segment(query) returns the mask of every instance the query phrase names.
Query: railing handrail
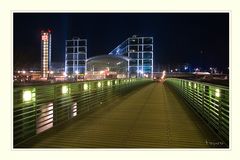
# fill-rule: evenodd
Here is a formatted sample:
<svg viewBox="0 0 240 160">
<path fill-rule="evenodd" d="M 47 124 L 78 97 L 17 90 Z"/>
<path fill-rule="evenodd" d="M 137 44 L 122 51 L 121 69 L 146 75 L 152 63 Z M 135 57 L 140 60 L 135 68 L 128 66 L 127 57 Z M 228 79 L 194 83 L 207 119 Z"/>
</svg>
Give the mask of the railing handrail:
<svg viewBox="0 0 240 160">
<path fill-rule="evenodd" d="M 72 82 L 63 82 L 65 81 L 57 83 L 40 84 L 27 85 L 19 86 L 14 87 L 14 90 L 26 88 L 38 87 L 53 86 L 63 85 L 72 84 L 77 84 L 81 83 L 94 82 L 102 81 L 117 80 L 123 80 L 134 79 L 138 79 L 136 78 L 123 78 L 119 79 L 107 79 L 91 80 L 80 81 Z M 142 78 L 137 78 L 140 79 L 144 79 Z M 146 79 L 148 78 L 143 78 Z"/>
<path fill-rule="evenodd" d="M 35 86 L 26 86 L 22 87 L 14 88 L 14 105 L 13 110 L 14 118 L 13 122 L 14 126 L 14 146 L 17 146 L 23 142 L 27 139 L 32 137 L 66 121 L 71 119 L 77 116 L 88 112 L 96 107 L 108 102 L 115 97 L 123 95 L 136 88 L 149 83 L 149 82 L 153 82 L 149 79 L 143 79 L 128 78 L 124 79 L 111 79 L 91 81 L 82 81 L 74 83 L 68 83 L 54 84 Z"/>
<path fill-rule="evenodd" d="M 220 84 L 215 84 L 204 82 L 202 82 L 191 80 L 180 78 L 166 78 L 169 79 L 175 79 L 187 81 L 191 82 L 196 83 L 202 84 L 208 86 L 219 87 L 220 88 L 229 90 L 229 86 L 219 85 Z"/>
<path fill-rule="evenodd" d="M 225 86 L 217 85 L 206 83 L 199 82 L 191 80 L 182 79 L 176 78 L 167 78 L 166 80 L 167 84 L 168 84 L 176 89 L 179 94 L 189 103 L 191 107 L 200 117 L 204 119 L 204 120 L 227 145 L 229 145 L 229 88 Z"/>
</svg>

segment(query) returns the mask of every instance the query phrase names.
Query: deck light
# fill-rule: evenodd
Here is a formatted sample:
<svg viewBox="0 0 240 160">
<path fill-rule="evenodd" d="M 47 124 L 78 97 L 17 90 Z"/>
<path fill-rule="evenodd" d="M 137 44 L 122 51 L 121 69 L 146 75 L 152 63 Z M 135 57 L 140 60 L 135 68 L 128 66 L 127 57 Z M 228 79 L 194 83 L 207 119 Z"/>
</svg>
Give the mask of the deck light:
<svg viewBox="0 0 240 160">
<path fill-rule="evenodd" d="M 111 84 L 111 82 L 109 81 L 107 81 L 107 85 L 110 86 Z"/>
<path fill-rule="evenodd" d="M 32 98 L 32 94 L 30 90 L 27 90 L 23 91 L 23 101 L 26 102 L 30 101 Z"/>
<path fill-rule="evenodd" d="M 88 84 L 86 82 L 83 87 L 85 89 L 83 90 L 88 90 Z"/>
<path fill-rule="evenodd" d="M 197 86 L 195 82 L 194 85 L 195 90 Z"/>
<path fill-rule="evenodd" d="M 68 92 L 68 86 L 62 86 L 62 94 L 67 94 Z"/>
<path fill-rule="evenodd" d="M 216 97 L 220 97 L 220 89 L 216 89 L 215 91 L 215 95 Z"/>
<path fill-rule="evenodd" d="M 98 82 L 97 85 L 99 89 L 101 86 L 101 82 Z"/>
</svg>

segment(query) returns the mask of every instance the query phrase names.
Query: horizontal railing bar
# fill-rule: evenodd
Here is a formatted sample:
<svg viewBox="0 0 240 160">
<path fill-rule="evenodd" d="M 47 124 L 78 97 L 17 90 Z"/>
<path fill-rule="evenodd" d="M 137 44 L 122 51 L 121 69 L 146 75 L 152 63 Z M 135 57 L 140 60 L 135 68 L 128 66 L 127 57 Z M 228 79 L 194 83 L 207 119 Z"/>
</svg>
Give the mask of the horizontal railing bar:
<svg viewBox="0 0 240 160">
<path fill-rule="evenodd" d="M 217 85 L 203 82 L 197 82 L 192 80 L 188 80 L 175 78 L 167 78 L 166 83 L 173 87 L 180 95 L 184 97 L 184 98 L 197 113 L 206 120 L 208 124 L 214 128 L 217 132 L 215 133 L 219 136 L 224 140 L 227 145 L 229 144 L 229 88 L 226 86 Z"/>
<path fill-rule="evenodd" d="M 14 133 L 14 147 L 19 145 L 28 139 L 51 128 L 63 123 L 72 118 L 88 112 L 93 110 L 97 107 L 104 103 L 107 103 L 117 97 L 126 94 L 130 91 L 136 88 L 147 84 L 153 81 L 150 79 L 109 79 L 105 80 L 101 80 L 82 82 L 71 83 L 53 84 L 38 86 L 27 86 L 14 88 Z"/>
</svg>

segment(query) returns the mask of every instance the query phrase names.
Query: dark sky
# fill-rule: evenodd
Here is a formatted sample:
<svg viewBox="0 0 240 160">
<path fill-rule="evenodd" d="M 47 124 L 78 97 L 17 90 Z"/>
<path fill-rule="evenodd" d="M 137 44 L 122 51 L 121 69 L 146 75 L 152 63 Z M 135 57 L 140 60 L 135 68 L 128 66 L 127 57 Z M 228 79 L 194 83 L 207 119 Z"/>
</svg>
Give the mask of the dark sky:
<svg viewBox="0 0 240 160">
<path fill-rule="evenodd" d="M 109 53 L 113 49 L 119 44 L 127 38 L 133 35 L 146 36 L 154 36 L 154 64 L 170 64 L 189 63 L 195 66 L 200 65 L 208 67 L 210 66 L 223 67 L 225 68 L 229 66 L 229 13 L 70 13 L 14 13 L 14 62 L 15 66 L 40 65 L 40 34 L 41 30 L 50 28 L 52 31 L 52 62 L 64 62 L 65 40 L 76 36 L 88 39 L 88 57 Z"/>
</svg>

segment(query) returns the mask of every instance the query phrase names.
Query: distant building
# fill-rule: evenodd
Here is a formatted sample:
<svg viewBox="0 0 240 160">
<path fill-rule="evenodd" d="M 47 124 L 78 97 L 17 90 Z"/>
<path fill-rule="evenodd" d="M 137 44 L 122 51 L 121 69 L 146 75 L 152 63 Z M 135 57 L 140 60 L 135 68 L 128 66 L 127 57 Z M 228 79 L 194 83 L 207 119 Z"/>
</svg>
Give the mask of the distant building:
<svg viewBox="0 0 240 160">
<path fill-rule="evenodd" d="M 68 75 L 73 75 L 84 74 L 86 70 L 87 51 L 87 40 L 74 37 L 74 38 L 70 40 L 66 40 L 65 45 L 65 73 Z"/>
<path fill-rule="evenodd" d="M 109 53 L 109 55 L 115 55 L 126 56 L 132 59 L 128 61 L 128 76 L 131 77 L 152 77 L 153 75 L 153 37 L 139 37 L 135 35 L 132 35 L 134 36 L 128 38 L 124 41 L 122 43 Z"/>
<path fill-rule="evenodd" d="M 92 57 L 87 60 L 87 71 L 84 78 L 90 80 L 102 79 L 111 78 L 127 78 L 128 74 L 127 69 L 128 71 L 128 65 L 129 57 L 124 56 L 108 55 L 102 55 L 98 56 Z"/>
<path fill-rule="evenodd" d="M 51 70 L 51 31 L 49 30 L 45 31 L 42 31 L 41 34 L 41 72 L 42 78 L 48 78 L 50 70 Z"/>
</svg>

